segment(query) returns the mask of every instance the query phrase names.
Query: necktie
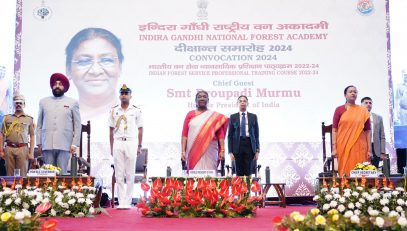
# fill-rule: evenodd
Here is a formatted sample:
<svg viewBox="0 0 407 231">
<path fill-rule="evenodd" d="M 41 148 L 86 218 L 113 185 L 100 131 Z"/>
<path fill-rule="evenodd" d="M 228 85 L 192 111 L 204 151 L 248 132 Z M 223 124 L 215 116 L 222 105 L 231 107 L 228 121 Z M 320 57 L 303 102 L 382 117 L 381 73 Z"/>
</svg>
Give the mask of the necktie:
<svg viewBox="0 0 407 231">
<path fill-rule="evenodd" d="M 242 137 L 246 137 L 246 120 L 245 113 L 242 113 L 241 126 L 241 135 Z"/>
</svg>

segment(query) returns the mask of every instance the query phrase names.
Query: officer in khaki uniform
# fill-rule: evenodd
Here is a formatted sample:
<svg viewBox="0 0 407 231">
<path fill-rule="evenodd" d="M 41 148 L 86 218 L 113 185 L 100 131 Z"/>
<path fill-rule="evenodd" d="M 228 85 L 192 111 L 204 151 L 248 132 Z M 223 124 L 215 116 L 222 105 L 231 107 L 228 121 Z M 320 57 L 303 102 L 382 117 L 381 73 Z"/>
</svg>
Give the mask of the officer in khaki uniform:
<svg viewBox="0 0 407 231">
<path fill-rule="evenodd" d="M 111 109 L 109 119 L 110 142 L 111 154 L 113 155 L 115 171 L 116 182 L 118 194 L 118 200 L 119 204 L 118 209 L 130 209 L 132 200 L 132 195 L 134 183 L 135 165 L 137 155 L 140 153 L 142 145 L 143 128 L 143 124 L 141 110 L 137 107 L 130 104 L 132 90 L 125 85 L 124 84 L 120 90 L 120 98 L 121 104 L 116 106 Z M 125 178 L 126 180 L 127 189 L 124 188 Z"/>
<path fill-rule="evenodd" d="M 4 116 L 2 124 L 0 140 L 1 144 L 5 143 L 5 148 L 3 149 L 4 145 L 0 145 L 0 156 L 5 159 L 7 175 L 10 176 L 14 175 L 14 169 L 20 169 L 20 176 L 27 176 L 27 159 L 34 159 L 33 152 L 34 154 L 34 128 L 33 117 L 29 116 L 24 113 L 25 101 L 24 97 L 21 95 L 17 95 L 13 97 L 15 113 Z"/>
</svg>

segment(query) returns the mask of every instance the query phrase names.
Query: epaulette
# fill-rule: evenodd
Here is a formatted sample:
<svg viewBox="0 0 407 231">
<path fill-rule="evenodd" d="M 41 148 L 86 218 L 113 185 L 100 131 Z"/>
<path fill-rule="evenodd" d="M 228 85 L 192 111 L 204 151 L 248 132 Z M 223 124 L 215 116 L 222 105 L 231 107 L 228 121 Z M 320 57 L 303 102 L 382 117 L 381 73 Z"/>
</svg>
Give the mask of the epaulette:
<svg viewBox="0 0 407 231">
<path fill-rule="evenodd" d="M 138 109 L 140 109 L 140 108 L 134 105 L 131 105 L 134 107 Z"/>
<path fill-rule="evenodd" d="M 111 108 L 115 108 L 119 106 L 120 105 L 116 105 Z"/>
</svg>

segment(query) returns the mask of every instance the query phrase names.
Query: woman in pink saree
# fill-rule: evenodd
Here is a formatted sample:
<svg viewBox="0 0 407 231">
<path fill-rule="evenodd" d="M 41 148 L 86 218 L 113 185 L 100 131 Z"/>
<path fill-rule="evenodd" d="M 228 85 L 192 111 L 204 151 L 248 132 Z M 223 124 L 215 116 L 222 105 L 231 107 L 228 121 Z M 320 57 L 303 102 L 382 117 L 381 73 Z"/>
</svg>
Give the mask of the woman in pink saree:
<svg viewBox="0 0 407 231">
<path fill-rule="evenodd" d="M 228 118 L 222 114 L 208 110 L 207 105 L 209 101 L 208 93 L 202 90 L 197 93 L 195 98 L 197 109 L 189 112 L 188 113 L 185 118 L 182 132 L 182 160 L 186 161 L 188 171 L 189 170 L 216 170 L 218 165 L 218 161 L 224 158 L 224 140 L 228 124 Z"/>
</svg>

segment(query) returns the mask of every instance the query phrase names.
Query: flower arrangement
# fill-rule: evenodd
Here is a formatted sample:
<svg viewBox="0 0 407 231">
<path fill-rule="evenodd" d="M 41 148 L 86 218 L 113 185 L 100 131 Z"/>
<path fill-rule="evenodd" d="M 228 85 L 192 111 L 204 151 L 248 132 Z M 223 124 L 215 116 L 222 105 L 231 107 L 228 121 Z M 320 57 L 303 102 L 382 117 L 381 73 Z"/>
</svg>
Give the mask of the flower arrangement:
<svg viewBox="0 0 407 231">
<path fill-rule="evenodd" d="M 40 230 L 40 225 L 42 222 L 41 230 L 46 231 L 53 231 L 57 225 L 57 221 L 52 219 L 41 222 L 38 218 L 42 213 L 46 211 L 51 207 L 50 203 L 44 203 L 37 206 L 35 211 L 35 215 L 32 216 L 31 212 L 25 209 L 21 211 L 17 211 L 0 213 L 0 229 L 9 231 L 32 230 Z"/>
<path fill-rule="evenodd" d="M 56 175 L 60 175 L 60 171 L 62 170 L 61 168 L 50 164 L 45 164 L 43 165 L 42 165 L 40 169 L 48 170 L 53 171 L 57 172 L 56 173 Z"/>
<path fill-rule="evenodd" d="M 62 181 L 58 186 L 56 178 L 53 183 L 49 178 L 46 183 L 40 187 L 38 178 L 36 181 L 36 185 L 32 186 L 28 183 L 23 189 L 23 179 L 21 178 L 19 182 L 15 182 L 8 188 L 4 179 L 3 180 L 0 192 L 0 213 L 19 213 L 30 214 L 35 212 L 38 205 L 49 203 L 50 208 L 42 212 L 40 216 L 53 216 L 78 217 L 89 216 L 95 212 L 93 205 L 93 201 L 95 197 L 96 188 L 92 187 L 88 181 L 88 185 L 82 185 L 81 180 L 70 188 Z"/>
<path fill-rule="evenodd" d="M 377 168 L 375 166 L 370 164 L 370 162 L 363 162 L 365 163 L 360 163 L 356 164 L 356 165 L 353 170 L 370 170 L 377 171 Z"/>
<path fill-rule="evenodd" d="M 314 200 L 317 202 L 317 208 L 311 209 L 308 213 L 304 215 L 294 212 L 284 218 L 278 217 L 274 219 L 274 224 L 281 230 L 365 230 L 407 230 L 407 220 L 404 213 L 407 209 L 407 194 L 403 188 L 399 187 L 394 189 L 393 185 L 384 178 L 381 183 L 377 177 L 374 187 L 366 187 L 366 179 L 362 177 L 361 183 L 357 178 L 352 185 L 346 179 L 342 179 L 339 185 L 334 178 L 331 185 L 327 184 L 324 178 L 322 188 L 317 190 Z"/>
<path fill-rule="evenodd" d="M 150 197 L 146 200 L 144 197 L 136 206 L 141 210 L 142 215 L 152 217 L 252 217 L 255 213 L 259 202 L 263 199 L 263 195 L 251 195 L 250 191 L 256 194 L 260 192 L 260 186 L 258 182 L 246 177 L 234 177 L 233 179 L 201 178 L 196 179 L 188 178 L 169 178 L 163 179 L 159 178 L 155 179 L 151 186 L 147 182 L 140 185 L 145 192 L 151 191 Z"/>
</svg>

